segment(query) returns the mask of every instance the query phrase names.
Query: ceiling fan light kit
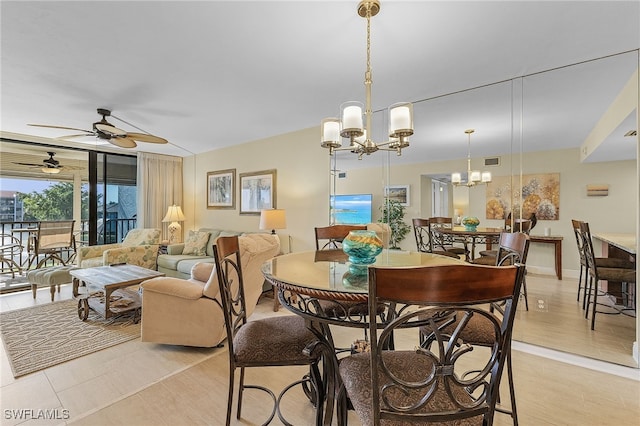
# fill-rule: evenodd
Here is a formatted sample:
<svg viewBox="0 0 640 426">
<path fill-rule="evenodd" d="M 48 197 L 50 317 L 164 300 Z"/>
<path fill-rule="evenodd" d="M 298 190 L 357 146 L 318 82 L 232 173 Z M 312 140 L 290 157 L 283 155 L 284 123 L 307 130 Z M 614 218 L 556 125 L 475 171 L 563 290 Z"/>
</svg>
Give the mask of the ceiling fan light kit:
<svg viewBox="0 0 640 426">
<path fill-rule="evenodd" d="M 64 170 L 79 170 L 83 168 L 75 166 L 62 166 L 59 161 L 54 158 L 56 152 L 46 152 L 50 157 L 42 161 L 43 164 L 32 163 L 14 162 L 16 164 L 38 169 L 44 173 L 51 174 L 57 174 Z"/>
<path fill-rule="evenodd" d="M 371 122 L 372 118 L 371 93 L 372 77 L 370 55 L 370 19 L 380 11 L 380 0 L 363 0 L 358 4 L 357 14 L 367 20 L 367 45 L 366 54 L 367 60 L 364 84 L 366 89 L 366 95 L 365 104 L 355 101 L 344 102 L 340 107 L 341 118 L 326 118 L 321 121 L 321 147 L 329 149 L 329 154 L 333 155 L 334 151 L 347 150 L 358 155 L 359 160 L 364 154 L 369 155 L 379 150 L 394 151 L 401 156 L 402 149 L 409 146 L 408 137 L 413 134 L 413 104 L 406 102 L 393 104 L 388 109 L 388 129 L 389 141 L 382 143 L 377 143 L 371 140 Z M 351 140 L 349 146 L 343 148 L 341 137 Z M 363 122 L 363 110 L 366 120 Z"/>
<path fill-rule="evenodd" d="M 94 136 L 99 140 L 103 140 L 121 148 L 129 149 L 137 147 L 137 142 L 142 142 L 162 144 L 169 143 L 166 139 L 147 133 L 128 132 L 117 127 L 108 122 L 106 117 L 112 117 L 122 122 L 130 125 L 129 123 L 113 115 L 110 110 L 102 108 L 97 108 L 97 114 L 102 115 L 102 119 L 92 124 L 92 130 L 88 130 L 62 126 L 35 124 L 27 124 L 31 126 L 80 131 L 85 133 L 65 136 L 57 139 L 64 139 L 90 136 Z"/>
</svg>

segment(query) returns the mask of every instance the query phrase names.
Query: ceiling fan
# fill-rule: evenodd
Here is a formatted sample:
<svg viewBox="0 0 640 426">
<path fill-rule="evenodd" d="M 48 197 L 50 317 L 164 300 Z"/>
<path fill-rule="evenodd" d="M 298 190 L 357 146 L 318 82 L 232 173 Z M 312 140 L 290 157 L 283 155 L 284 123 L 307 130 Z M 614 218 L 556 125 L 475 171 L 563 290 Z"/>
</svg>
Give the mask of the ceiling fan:
<svg viewBox="0 0 640 426">
<path fill-rule="evenodd" d="M 28 166 L 31 168 L 40 168 L 42 172 L 50 174 L 55 174 L 59 173 L 64 170 L 66 171 L 75 170 L 81 170 L 83 167 L 73 166 L 64 166 L 60 165 L 59 161 L 54 158 L 55 152 L 47 152 L 49 158 L 43 160 L 41 164 L 30 163 L 14 162 L 12 163 L 19 165 Z"/>
<path fill-rule="evenodd" d="M 169 143 L 166 139 L 146 133 L 127 132 L 114 126 L 107 121 L 106 117 L 112 117 L 122 122 L 131 125 L 118 117 L 112 115 L 110 110 L 98 108 L 97 113 L 102 115 L 102 119 L 92 124 L 92 130 L 88 130 L 70 127 L 52 125 L 34 124 L 27 124 L 30 126 L 51 128 L 71 130 L 77 130 L 85 133 L 65 136 L 58 138 L 63 139 L 79 137 L 94 136 L 101 140 L 105 140 L 112 144 L 122 148 L 133 148 L 137 146 L 136 142 L 143 142 L 163 144 Z"/>
</svg>

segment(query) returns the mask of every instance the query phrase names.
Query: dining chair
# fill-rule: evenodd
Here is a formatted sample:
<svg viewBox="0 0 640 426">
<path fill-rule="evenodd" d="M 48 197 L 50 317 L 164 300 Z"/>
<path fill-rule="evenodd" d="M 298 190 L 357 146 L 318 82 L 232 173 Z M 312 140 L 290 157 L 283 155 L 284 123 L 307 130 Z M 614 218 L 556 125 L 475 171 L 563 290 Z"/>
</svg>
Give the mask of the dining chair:
<svg viewBox="0 0 640 426">
<path fill-rule="evenodd" d="M 502 232 L 499 238 L 499 245 L 493 266 L 507 266 L 518 264 L 525 268 L 530 241 L 530 237 L 526 234 L 519 232 L 510 233 Z M 475 345 L 482 346 L 491 346 L 493 343 L 491 337 L 489 325 L 486 321 L 472 320 L 466 330 L 462 332 L 462 338 Z M 511 353 L 509 348 L 506 362 L 510 395 L 511 408 L 507 409 L 500 405 L 497 406 L 496 410 L 503 413 L 511 415 L 514 425 L 518 425 L 518 420 L 515 396 L 515 387 L 513 381 L 513 377 Z M 520 290 L 520 296 L 524 297 L 525 303 L 525 309 L 528 310 L 528 297 L 526 287 L 526 269 L 524 270 Z M 503 314 L 503 307 L 499 304 L 494 304 L 490 307 L 501 315 Z M 429 334 L 429 330 L 421 330 L 421 345 L 427 340 L 425 336 Z M 475 264 L 481 264 L 481 258 L 471 262 Z"/>
<path fill-rule="evenodd" d="M 353 230 L 367 230 L 367 225 L 332 225 L 325 227 L 315 227 L 316 250 L 333 249 L 341 249 L 343 239 Z"/>
<path fill-rule="evenodd" d="M 451 257 L 459 258 L 459 255 L 455 253 L 449 251 L 439 250 L 432 251 L 430 242 L 429 229 L 429 219 L 419 218 L 413 218 L 412 221 L 417 250 L 419 252 L 429 253 L 433 253 Z"/>
<path fill-rule="evenodd" d="M 31 239 L 30 245 L 31 251 L 31 257 L 28 263 L 27 270 L 34 263 L 37 270 L 45 265 L 48 260 L 57 261 L 64 265 L 68 263 L 72 263 L 76 255 L 76 247 L 74 233 L 74 226 L 75 220 L 67 220 L 65 221 L 44 221 L 38 222 L 38 227 Z M 63 254 L 64 250 L 71 253 L 67 259 L 63 259 Z M 43 258 L 39 259 L 42 254 Z"/>
<path fill-rule="evenodd" d="M 605 262 L 601 260 L 599 265 L 595 257 L 589 224 L 586 222 L 580 222 L 580 232 L 582 240 L 588 273 L 588 284 L 585 296 L 586 303 L 585 314 L 585 318 L 588 318 L 589 308 L 592 305 L 591 330 L 595 330 L 595 323 L 596 313 L 607 314 L 620 314 L 632 309 L 635 313 L 635 303 L 631 300 L 631 307 L 618 308 L 613 300 L 608 303 L 598 302 L 598 297 L 606 298 L 610 294 L 605 291 L 599 291 L 599 282 L 603 280 L 617 282 L 621 282 L 623 287 L 623 293 L 629 294 L 628 286 L 636 284 L 636 277 L 635 264 L 632 262 L 626 262 L 626 268 L 623 260 L 619 263 L 620 267 L 611 267 L 603 266 Z M 603 306 L 608 308 L 608 310 L 597 310 L 598 305 Z"/>
<path fill-rule="evenodd" d="M 535 213 L 532 213 L 528 219 L 517 218 L 512 221 L 512 216 L 510 212 L 505 219 L 505 221 L 503 229 L 507 232 L 522 232 L 530 235 L 531 230 L 534 228 L 537 223 L 537 218 Z M 497 250 L 484 250 L 479 252 L 480 257 L 486 256 L 495 257 L 497 254 Z"/>
<path fill-rule="evenodd" d="M 429 239 L 430 252 L 440 251 L 453 253 L 457 255 L 463 255 L 468 259 L 469 252 L 465 241 L 458 241 L 458 243 L 462 243 L 464 247 L 457 247 L 453 245 L 454 241 L 451 239 L 438 232 L 438 229 L 445 228 L 453 228 L 453 223 L 452 218 L 446 217 L 432 217 L 428 219 Z"/>
<path fill-rule="evenodd" d="M 349 233 L 354 230 L 367 230 L 367 225 L 333 225 L 325 227 L 315 227 L 316 245 L 316 252 L 341 250 L 342 242 Z M 360 302 L 325 300 L 327 299 L 318 299 L 318 304 L 324 314 L 330 317 L 344 318 L 353 317 L 365 317 L 368 313 L 368 309 L 367 305 Z M 365 331 L 365 340 L 366 338 L 366 329 Z M 324 240 L 329 240 L 323 243 Z"/>
<path fill-rule="evenodd" d="M 369 271 L 369 306 L 372 311 L 380 304 L 385 304 L 389 319 L 381 329 L 373 314 L 369 319 L 370 352 L 356 354 L 340 359 L 339 373 L 343 383 L 340 414 L 344 422 L 346 413 L 344 407 L 348 396 L 362 424 L 377 426 L 383 422 L 387 425 L 424 424 L 435 422 L 439 424 L 492 424 L 497 402 L 501 375 L 510 349 L 512 330 L 524 268 L 520 265 L 504 267 L 465 264 L 414 268 L 393 268 L 371 267 Z M 485 322 L 493 344 L 488 348 L 489 354 L 473 350 L 475 345 L 463 339 L 464 331 L 476 320 Z M 410 329 L 429 327 L 432 345 L 416 348 L 411 343 L 403 345 L 397 337 L 403 334 L 410 336 Z M 491 303 L 503 303 L 503 317 L 490 309 Z M 395 349 L 388 349 L 395 336 Z M 457 325 L 452 331 L 448 327 L 455 321 Z M 476 371 L 469 374 L 469 366 Z"/>
<path fill-rule="evenodd" d="M 271 422 L 276 414 L 284 424 L 289 424 L 282 416 L 279 406 L 282 398 L 288 390 L 299 384 L 310 385 L 316 407 L 317 423 L 320 424 L 322 417 L 322 404 L 317 402 L 324 399 L 324 391 L 318 364 L 321 356 L 312 350 L 307 356 L 303 351 L 318 340 L 307 327 L 303 318 L 299 316 L 280 316 L 248 321 L 238 236 L 218 237 L 213 248 L 216 271 L 226 328 L 229 359 L 229 382 L 226 419 L 226 425 L 230 425 L 235 383 L 235 370 L 240 369 L 237 402 L 237 419 L 241 418 L 243 394 L 245 389 L 259 389 L 270 395 L 273 401 L 273 409 L 265 425 Z M 245 385 L 245 368 L 252 367 L 291 366 L 307 364 L 310 368 L 309 374 L 284 388 L 278 397 L 269 389 L 261 385 Z"/>
</svg>

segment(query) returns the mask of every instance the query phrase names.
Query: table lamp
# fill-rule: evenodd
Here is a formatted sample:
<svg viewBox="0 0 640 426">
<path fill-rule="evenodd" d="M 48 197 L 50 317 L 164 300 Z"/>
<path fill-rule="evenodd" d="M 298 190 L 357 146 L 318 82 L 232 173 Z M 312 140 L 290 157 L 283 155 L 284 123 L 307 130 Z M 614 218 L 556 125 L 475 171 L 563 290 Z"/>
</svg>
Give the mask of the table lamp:
<svg viewBox="0 0 640 426">
<path fill-rule="evenodd" d="M 181 238 L 180 239 L 181 231 L 181 226 L 178 222 L 184 221 L 185 217 L 181 209 L 181 207 L 174 204 L 174 205 L 169 206 L 167 213 L 162 222 L 171 222 L 168 228 L 170 236 L 169 239 L 169 243 L 172 244 L 179 243 Z"/>
<path fill-rule="evenodd" d="M 276 235 L 275 229 L 286 229 L 286 214 L 284 209 L 270 209 L 268 210 L 261 210 L 260 222 L 259 229 L 264 230 L 271 229 L 271 234 Z"/>
</svg>

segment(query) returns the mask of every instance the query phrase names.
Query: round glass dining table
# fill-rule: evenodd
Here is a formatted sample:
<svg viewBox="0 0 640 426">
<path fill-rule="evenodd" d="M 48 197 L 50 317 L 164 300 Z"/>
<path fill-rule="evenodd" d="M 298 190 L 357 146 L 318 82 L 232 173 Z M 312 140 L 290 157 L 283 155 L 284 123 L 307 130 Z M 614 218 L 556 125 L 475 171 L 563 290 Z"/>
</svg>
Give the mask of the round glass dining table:
<svg viewBox="0 0 640 426">
<path fill-rule="evenodd" d="M 328 300 L 366 302 L 368 298 L 368 278 L 367 265 L 354 265 L 348 261 L 347 255 L 341 250 L 325 250 L 323 251 L 310 251 L 288 254 L 276 257 L 263 264 L 262 271 L 266 279 L 281 290 L 288 290 L 295 293 Z M 463 260 L 435 254 L 394 250 L 384 250 L 376 258 L 375 262 L 370 266 L 402 268 L 428 266 L 436 266 L 465 263 Z"/>
<path fill-rule="evenodd" d="M 364 328 L 368 326 L 368 266 L 352 265 L 343 250 L 325 250 L 294 253 L 278 256 L 264 263 L 262 267 L 262 272 L 266 279 L 277 289 L 280 302 L 286 309 L 304 318 L 308 327 L 318 338 L 317 343 L 308 351 L 319 350 L 323 353 L 323 364 L 326 392 L 319 405 L 314 396 L 310 397 L 318 409 L 324 411 L 323 419 L 317 420 L 316 425 L 332 425 L 335 404 L 340 401 L 337 418 L 340 425 L 346 424 L 346 412 L 344 408 L 344 395 L 340 394 L 341 382 L 338 371 L 337 353 L 345 350 L 334 347 L 332 334 L 328 325 L 357 328 Z M 383 250 L 371 266 L 401 268 L 465 264 L 463 260 L 435 254 L 394 250 Z M 351 349 L 366 345 L 366 340 L 355 340 Z"/>
</svg>

